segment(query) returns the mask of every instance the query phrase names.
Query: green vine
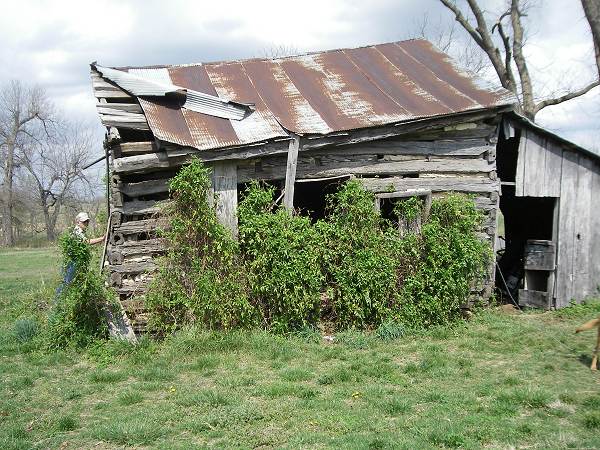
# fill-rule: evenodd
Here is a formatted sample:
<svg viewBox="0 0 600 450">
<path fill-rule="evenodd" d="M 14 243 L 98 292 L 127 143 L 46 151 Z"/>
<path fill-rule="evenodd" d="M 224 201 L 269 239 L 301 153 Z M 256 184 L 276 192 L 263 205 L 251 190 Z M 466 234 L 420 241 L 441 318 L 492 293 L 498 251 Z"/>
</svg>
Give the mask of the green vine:
<svg viewBox="0 0 600 450">
<path fill-rule="evenodd" d="M 460 307 L 468 298 L 472 284 L 484 275 L 490 252 L 489 247 L 476 236 L 482 217 L 471 198 L 455 194 L 433 200 L 429 220 L 422 223 L 423 201 L 416 197 L 395 202 L 393 211 L 399 222 L 412 223 L 419 220 L 420 229 L 405 233 L 375 210 L 373 194 L 365 190 L 357 179 L 349 181 L 327 199 L 327 217 L 312 224 L 309 219 L 288 212 L 274 203 L 274 189 L 256 182 L 249 184 L 239 205 L 239 242 L 218 222 L 210 196 L 211 172 L 196 159 L 181 171 L 170 183 L 171 202 L 163 209 L 170 219 L 170 227 L 165 233 L 170 247 L 147 297 L 152 329 L 159 333 L 167 333 L 186 323 L 200 323 L 209 328 L 262 327 L 279 333 L 315 325 L 322 319 L 333 322 L 337 328 L 374 328 L 383 324 L 399 323 L 412 328 L 452 322 L 460 318 Z"/>
<path fill-rule="evenodd" d="M 248 298 L 247 277 L 240 257 L 238 243 L 227 229 L 218 222 L 210 195 L 211 173 L 199 160 L 195 160 L 179 172 L 171 181 L 169 186 L 172 200 L 164 207 L 164 212 L 170 219 L 170 228 L 163 233 L 169 244 L 168 254 L 163 258 L 160 270 L 147 296 L 146 305 L 151 312 L 150 329 L 159 333 L 167 333 L 186 323 L 203 323 L 206 327 L 227 329 L 250 326 L 256 323 L 255 311 Z"/>
<path fill-rule="evenodd" d="M 90 264 L 93 256 L 91 246 L 83 239 L 75 235 L 74 231 L 67 231 L 58 239 L 62 257 L 62 269 L 65 274 L 69 269 L 74 271 L 72 281 L 66 285 L 62 285 L 48 316 L 46 343 L 51 348 L 63 348 L 69 346 L 84 347 L 97 339 L 106 337 L 108 331 L 106 322 L 101 309 L 109 303 L 110 295 L 105 288 L 102 276 L 91 269 Z"/>
</svg>

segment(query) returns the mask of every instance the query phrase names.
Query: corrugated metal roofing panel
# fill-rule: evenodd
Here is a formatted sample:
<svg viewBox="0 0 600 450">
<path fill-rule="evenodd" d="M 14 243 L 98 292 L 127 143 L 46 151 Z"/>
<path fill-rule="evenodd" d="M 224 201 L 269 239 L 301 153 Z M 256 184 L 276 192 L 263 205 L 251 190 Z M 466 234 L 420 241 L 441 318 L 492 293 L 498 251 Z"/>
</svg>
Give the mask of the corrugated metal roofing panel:
<svg viewBox="0 0 600 450">
<path fill-rule="evenodd" d="M 395 66 L 374 46 L 362 49 L 354 49 L 344 50 L 345 54 L 349 56 L 359 69 L 384 92 L 407 110 L 413 116 L 429 116 L 449 113 L 453 111 L 447 107 L 430 94 L 422 89 L 417 83 Z"/>
<path fill-rule="evenodd" d="M 325 134 L 409 121 L 434 116 L 488 108 L 515 103 L 517 99 L 506 90 L 488 85 L 477 78 L 460 70 L 449 58 L 425 40 L 409 41 L 272 59 L 257 59 L 200 65 L 124 69 L 165 85 L 169 84 L 185 91 L 199 93 L 187 97 L 190 104 L 208 97 L 224 102 L 254 103 L 255 111 L 241 120 L 224 119 L 185 108 L 175 99 L 151 97 L 139 98 L 151 129 L 159 139 L 204 150 L 251 144 L 289 136 L 289 132 L 297 134 Z"/>
<path fill-rule="evenodd" d="M 247 116 L 252 111 L 251 104 L 237 103 L 224 99 L 174 85 L 170 79 L 166 68 L 131 68 L 127 72 L 98 66 L 94 67 L 105 77 L 116 83 L 133 95 L 145 97 L 164 97 L 169 94 L 181 94 L 185 100 L 182 107 L 190 110 L 233 120 L 240 120 Z"/>
<path fill-rule="evenodd" d="M 327 134 L 333 131 L 309 103 L 290 79 L 278 61 L 250 60 L 242 63 L 246 72 L 262 99 L 281 125 L 288 130 L 292 130 L 299 134 Z"/>
<path fill-rule="evenodd" d="M 490 104 L 498 100 L 498 96 L 502 94 L 490 84 L 479 82 L 479 86 L 474 82 L 475 78 L 462 70 L 457 66 L 453 62 L 448 56 L 434 47 L 430 42 L 423 40 L 413 40 L 398 43 L 396 44 L 415 59 L 427 66 L 439 79 L 446 82 L 470 98 L 478 102 L 482 107 Z"/>
<path fill-rule="evenodd" d="M 244 143 L 258 142 L 280 137 L 287 137 L 288 133 L 282 128 L 262 100 L 247 76 L 240 62 L 205 65 L 206 71 L 213 86 L 220 97 L 225 97 L 240 101 L 249 101 L 255 104 L 255 112 L 243 120 L 231 123 L 240 141 Z"/>
<path fill-rule="evenodd" d="M 229 120 L 184 109 L 182 110 L 184 119 L 189 129 L 195 147 L 202 150 L 206 149 L 217 148 L 240 145 L 242 144 Z M 217 92 L 212 85 L 204 67 L 202 66 L 188 66 L 184 67 L 173 67 L 169 68 L 169 74 L 174 83 L 183 87 L 212 95 L 217 96 Z"/>
<path fill-rule="evenodd" d="M 411 56 L 395 43 L 383 44 L 376 47 L 388 60 L 415 83 L 420 86 L 425 95 L 430 95 L 434 98 L 441 104 L 454 112 L 458 112 L 481 107 L 479 104 L 437 77 L 426 65 Z"/>
</svg>

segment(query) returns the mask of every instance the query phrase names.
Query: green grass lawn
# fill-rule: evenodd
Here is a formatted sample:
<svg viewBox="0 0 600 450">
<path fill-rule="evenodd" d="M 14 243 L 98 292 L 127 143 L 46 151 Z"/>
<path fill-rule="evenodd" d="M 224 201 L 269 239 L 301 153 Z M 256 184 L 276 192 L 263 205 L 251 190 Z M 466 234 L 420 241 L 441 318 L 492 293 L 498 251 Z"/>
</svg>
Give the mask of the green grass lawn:
<svg viewBox="0 0 600 450">
<path fill-rule="evenodd" d="M 159 344 L 145 339 L 137 349 L 119 343 L 104 343 L 83 352 L 67 351 L 48 354 L 16 341 L 13 330 L 15 319 L 30 313 L 41 295 L 27 292 L 56 279 L 56 253 L 51 250 L 25 250 L 0 253 L 0 448 L 282 448 L 578 448 L 600 448 L 600 374 L 589 371 L 590 353 L 595 337 L 593 333 L 573 335 L 574 327 L 600 313 L 599 301 L 557 312 L 508 314 L 500 309 L 483 311 L 468 323 L 386 341 L 371 334 L 349 332 L 336 335 L 334 343 L 325 343 L 319 335 L 310 333 L 283 338 L 259 332 L 230 334 L 185 330 Z"/>
</svg>

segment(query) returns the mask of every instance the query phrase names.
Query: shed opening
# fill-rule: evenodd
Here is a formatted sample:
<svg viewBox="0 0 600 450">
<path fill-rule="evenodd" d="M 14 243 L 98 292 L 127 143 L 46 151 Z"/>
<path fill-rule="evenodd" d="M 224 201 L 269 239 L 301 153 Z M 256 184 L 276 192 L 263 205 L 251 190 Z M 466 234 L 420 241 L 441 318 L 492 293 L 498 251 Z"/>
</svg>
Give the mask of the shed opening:
<svg viewBox="0 0 600 450">
<path fill-rule="evenodd" d="M 500 226 L 498 231 L 500 239 L 504 241 L 504 249 L 498 250 L 498 266 L 501 273 L 496 278 L 496 283 L 501 293 L 508 296 L 508 292 L 517 301 L 519 294 L 519 290 L 524 288 L 535 291 L 548 292 L 549 297 L 553 296 L 552 287 L 548 285 L 552 271 L 525 271 L 525 252 L 527 241 L 535 240 L 542 241 L 552 241 L 556 228 L 555 211 L 557 199 L 552 197 L 515 197 L 515 187 L 511 185 L 503 185 L 500 200 L 500 208 L 504 221 L 504 230 Z"/>
<path fill-rule="evenodd" d="M 349 175 L 332 178 L 312 179 L 304 179 L 296 180 L 294 188 L 294 208 L 298 210 L 301 215 L 310 217 L 313 222 L 325 218 L 327 206 L 327 196 L 336 192 L 340 189 L 341 185 L 351 177 Z"/>
</svg>

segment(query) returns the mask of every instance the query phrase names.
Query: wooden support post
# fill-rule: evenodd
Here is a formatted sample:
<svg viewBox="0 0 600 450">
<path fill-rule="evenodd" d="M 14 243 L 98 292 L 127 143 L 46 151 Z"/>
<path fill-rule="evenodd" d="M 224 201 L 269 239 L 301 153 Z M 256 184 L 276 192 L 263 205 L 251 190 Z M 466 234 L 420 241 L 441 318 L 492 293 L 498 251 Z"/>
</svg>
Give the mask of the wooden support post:
<svg viewBox="0 0 600 450">
<path fill-rule="evenodd" d="M 290 142 L 288 152 L 286 174 L 284 197 L 284 206 L 290 213 L 293 211 L 294 203 L 294 188 L 296 176 L 296 172 L 298 155 L 300 140 L 298 136 L 292 134 L 292 139 Z"/>
<path fill-rule="evenodd" d="M 235 161 L 216 162 L 213 166 L 213 189 L 216 199 L 216 212 L 219 222 L 231 230 L 234 236 L 237 237 L 237 165 Z"/>
</svg>

